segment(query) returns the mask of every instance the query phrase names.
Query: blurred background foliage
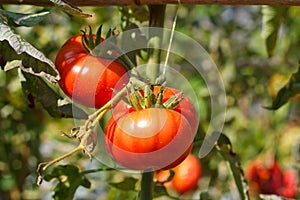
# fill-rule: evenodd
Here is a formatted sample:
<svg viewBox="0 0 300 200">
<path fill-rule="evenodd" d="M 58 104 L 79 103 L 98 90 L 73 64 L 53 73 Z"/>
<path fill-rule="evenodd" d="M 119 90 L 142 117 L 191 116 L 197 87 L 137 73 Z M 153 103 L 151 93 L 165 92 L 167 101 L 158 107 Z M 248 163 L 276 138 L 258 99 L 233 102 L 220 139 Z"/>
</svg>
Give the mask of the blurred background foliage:
<svg viewBox="0 0 300 200">
<path fill-rule="evenodd" d="M 291 6 L 280 28 L 276 47 L 273 57 L 268 57 L 264 40 L 261 35 L 262 29 L 262 15 L 260 6 L 212 6 L 180 5 L 176 30 L 189 36 L 199 42 L 210 55 L 218 67 L 222 75 L 227 95 L 227 110 L 226 121 L 223 131 L 230 139 L 244 169 L 246 169 L 251 161 L 260 157 L 264 159 L 275 156 L 284 169 L 299 170 L 299 120 L 300 108 L 299 99 L 295 98 L 275 112 L 262 108 L 271 105 L 274 89 L 283 86 L 287 78 L 298 69 L 300 37 L 300 8 Z M 74 121 L 70 119 L 52 119 L 38 104 L 33 108 L 29 108 L 19 83 L 17 70 L 12 70 L 8 72 L 0 71 L 0 164 L 0 199 L 50 199 L 55 182 L 44 182 L 40 187 L 36 186 L 36 169 L 39 162 L 52 159 L 72 149 L 77 144 L 62 136 L 61 131 L 68 132 L 74 125 Z M 24 13 L 46 10 L 50 10 L 51 14 L 38 25 L 30 28 L 26 27 L 19 27 L 14 30 L 53 61 L 61 45 L 71 36 L 77 34 L 89 24 L 95 30 L 103 23 L 104 33 L 112 26 L 122 31 L 121 16 L 118 7 L 83 7 L 82 11 L 93 14 L 92 18 L 85 19 L 68 15 L 55 8 L 47 8 L 27 6 L 3 5 L 4 9 Z M 233 182 L 231 175 L 222 158 L 214 157 L 207 162 L 207 158 L 202 159 L 207 168 L 197 191 L 208 191 L 214 199 L 239 199 L 236 187 Z M 92 183 L 90 190 L 80 186 L 75 195 L 79 199 L 131 199 L 134 194 L 123 192 L 111 187 L 107 180 L 119 182 L 122 178 L 130 175 L 123 173 L 98 172 L 87 175 Z M 201 125 L 205 128 L 209 125 L 210 115 L 210 101 L 208 92 L 201 78 L 194 76 L 192 70 L 185 70 L 183 61 L 179 60 L 177 64 L 196 92 L 199 103 Z M 101 164 L 98 160 L 89 161 L 88 157 L 80 153 L 59 163 L 71 163 L 83 169 L 95 168 Z M 168 5 L 165 22 L 165 28 L 171 28 L 175 7 Z M 194 194 L 188 194 L 190 198 Z"/>
</svg>

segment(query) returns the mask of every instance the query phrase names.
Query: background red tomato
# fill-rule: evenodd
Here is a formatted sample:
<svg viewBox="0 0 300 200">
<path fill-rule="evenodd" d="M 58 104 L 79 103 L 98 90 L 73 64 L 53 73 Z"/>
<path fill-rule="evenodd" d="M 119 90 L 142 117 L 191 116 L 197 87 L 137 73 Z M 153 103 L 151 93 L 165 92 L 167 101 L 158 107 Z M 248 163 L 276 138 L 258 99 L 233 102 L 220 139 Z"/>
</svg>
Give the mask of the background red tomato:
<svg viewBox="0 0 300 200">
<path fill-rule="evenodd" d="M 261 194 L 274 194 L 282 196 L 288 198 L 294 198 L 297 193 L 297 174 L 292 171 L 283 171 L 275 159 L 272 164 L 268 165 L 261 160 L 256 160 L 251 163 L 247 171 L 247 177 L 249 181 L 250 188 L 250 192 L 254 195 Z"/>
<path fill-rule="evenodd" d="M 165 182 L 164 185 L 165 187 L 176 190 L 180 194 L 195 190 L 197 187 L 202 174 L 202 167 L 197 157 L 192 154 L 189 154 L 183 162 L 173 169 L 174 171 L 174 175 L 171 181 L 169 182 Z M 170 175 L 170 171 L 160 171 L 156 173 L 155 177 L 156 177 L 158 181 L 166 181 Z"/>
<path fill-rule="evenodd" d="M 185 117 L 180 113 L 173 110 L 160 108 L 150 108 L 129 113 L 117 119 L 113 117 L 110 119 L 106 127 L 105 139 L 106 141 L 106 148 L 116 162 L 125 167 L 130 169 L 143 170 L 152 168 L 153 170 L 166 169 L 172 168 L 182 162 L 189 153 L 191 149 L 194 136 L 189 123 Z"/>
<path fill-rule="evenodd" d="M 119 84 L 126 84 L 128 80 L 125 67 L 121 64 L 115 61 L 94 56 L 88 53 L 82 46 L 82 35 L 75 35 L 68 40 L 61 48 L 57 55 L 55 65 L 60 74 L 61 78 L 59 82 L 60 87 L 64 91 L 66 95 L 73 99 L 74 101 L 86 106 L 99 108 L 111 99 L 113 93 L 112 92 L 111 88 L 115 88 L 116 84 L 120 81 L 121 77 L 125 75 Z"/>
</svg>

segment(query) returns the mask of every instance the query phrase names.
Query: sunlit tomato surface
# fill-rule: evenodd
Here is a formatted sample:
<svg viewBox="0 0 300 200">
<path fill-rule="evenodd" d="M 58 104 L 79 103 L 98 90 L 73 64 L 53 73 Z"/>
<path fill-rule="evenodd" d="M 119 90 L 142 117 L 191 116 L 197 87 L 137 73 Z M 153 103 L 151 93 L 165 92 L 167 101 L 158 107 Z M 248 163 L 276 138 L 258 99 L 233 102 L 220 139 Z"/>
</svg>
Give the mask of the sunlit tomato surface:
<svg viewBox="0 0 300 200">
<path fill-rule="evenodd" d="M 167 169 L 175 167 L 184 160 L 191 150 L 194 134 L 188 121 L 182 114 L 176 111 L 162 108 L 151 108 L 147 109 L 130 112 L 117 119 L 113 117 L 110 119 L 106 127 L 105 140 L 106 138 L 106 148 L 116 162 L 127 168 L 137 170 L 150 170 Z"/>
<path fill-rule="evenodd" d="M 182 94 L 183 99 L 182 100 L 179 104 L 174 110 L 177 112 L 181 113 L 188 121 L 192 129 L 193 134 L 197 131 L 198 127 L 198 123 L 199 117 L 198 119 L 198 114 L 193 104 L 189 98 L 184 94 Z M 117 119 L 118 118 L 123 115 L 128 113 L 134 111 L 131 107 L 131 106 L 127 104 L 123 101 L 120 101 L 115 107 L 113 113 L 113 117 Z M 180 91 L 176 89 L 168 87 L 165 87 L 163 99 L 162 101 L 165 102 L 172 97 L 177 94 L 181 92 Z M 154 86 L 154 94 L 157 95 L 159 91 L 161 86 Z"/>
<path fill-rule="evenodd" d="M 59 82 L 60 87 L 65 93 L 68 96 L 76 102 L 89 107 L 94 107 L 98 108 L 102 106 L 112 98 L 112 88 L 115 88 L 116 84 L 120 84 L 120 86 L 128 82 L 128 78 L 126 75 L 126 70 L 124 66 L 116 61 L 97 57 L 90 54 L 82 47 L 82 35 L 75 35 L 66 42 L 59 51 L 57 55 L 55 64 L 61 78 Z M 123 75 L 125 75 L 122 80 L 120 80 Z"/>
<path fill-rule="evenodd" d="M 164 185 L 165 187 L 176 190 L 177 192 L 181 194 L 195 190 L 198 186 L 198 183 L 201 177 L 202 173 L 202 168 L 198 158 L 191 154 L 187 156 L 187 157 L 183 162 L 173 169 L 174 171 L 174 175 L 172 179 L 168 182 L 165 182 Z M 162 182 L 167 180 L 170 175 L 170 171 L 158 171 L 155 176 L 158 181 Z"/>
<path fill-rule="evenodd" d="M 249 168 L 246 175 L 249 181 L 250 189 L 251 194 L 255 195 L 260 194 L 274 194 L 282 196 L 288 198 L 294 198 L 297 193 L 297 174 L 292 171 L 284 171 L 280 168 L 279 164 L 276 160 L 269 166 L 261 160 L 256 160 L 250 164 Z"/>
</svg>

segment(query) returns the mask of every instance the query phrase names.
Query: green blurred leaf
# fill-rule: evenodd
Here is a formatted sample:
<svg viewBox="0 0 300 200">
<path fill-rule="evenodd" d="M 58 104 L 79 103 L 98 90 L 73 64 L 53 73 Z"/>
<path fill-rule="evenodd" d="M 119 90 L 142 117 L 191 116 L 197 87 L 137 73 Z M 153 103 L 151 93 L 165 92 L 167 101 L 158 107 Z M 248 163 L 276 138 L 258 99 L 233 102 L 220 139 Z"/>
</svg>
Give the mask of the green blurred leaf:
<svg viewBox="0 0 300 200">
<path fill-rule="evenodd" d="M 55 6 L 56 6 L 61 9 L 65 12 L 71 15 L 75 16 L 86 17 L 86 18 L 88 17 L 92 17 L 92 15 L 87 13 L 84 13 L 82 10 L 75 6 L 71 4 L 70 3 L 63 0 L 50 0 L 51 2 L 55 4 Z"/>
<path fill-rule="evenodd" d="M 240 196 L 242 200 L 247 200 L 249 199 L 248 190 L 248 186 L 245 179 L 243 169 L 242 170 L 238 157 L 237 159 L 237 155 L 233 152 L 232 145 L 229 139 L 226 135 L 222 134 L 221 134 L 216 144 L 216 148 L 223 158 L 229 165 L 236 185 L 238 189 Z"/>
<path fill-rule="evenodd" d="M 90 188 L 91 184 L 89 180 L 82 174 L 76 166 L 70 165 L 62 165 L 55 167 L 50 174 L 45 175 L 44 179 L 47 181 L 52 181 L 50 180 L 55 179 L 59 181 L 54 190 L 53 198 L 59 200 L 63 199 L 66 200 L 72 200 L 76 191 L 79 186 L 82 186 L 86 188 Z"/>
<path fill-rule="evenodd" d="M 34 107 L 35 106 L 35 102 L 39 102 L 52 117 L 60 118 L 64 117 L 68 118 L 69 117 L 80 119 L 87 119 L 88 115 L 82 110 L 74 105 L 73 106 L 70 102 L 69 104 L 59 105 L 59 100 L 60 100 L 64 99 L 58 94 L 48 85 L 40 77 L 31 75 L 31 74 L 26 73 L 22 73 L 26 80 L 22 80 L 21 82 L 24 94 L 25 94 L 29 102 L 29 107 Z"/>
<path fill-rule="evenodd" d="M 171 196 L 169 194 L 167 191 L 167 190 L 164 186 L 156 185 L 155 184 L 153 194 L 153 198 L 157 198 L 163 196 L 168 196 L 169 199 L 172 199 L 179 200 L 179 198 Z"/>
<path fill-rule="evenodd" d="M 130 177 L 126 177 L 123 181 L 117 183 L 113 183 L 111 182 L 108 184 L 118 189 L 126 191 L 130 190 L 135 191 L 135 186 L 138 180 L 134 178 Z"/>
<path fill-rule="evenodd" d="M 135 20 L 141 22 L 148 21 L 149 19 L 149 14 L 148 10 L 146 6 L 138 6 L 134 5 L 132 6 L 120 6 L 119 8 L 120 14 L 121 12 L 122 18 L 121 16 L 122 21 L 131 21 Z"/>
<path fill-rule="evenodd" d="M 262 35 L 265 40 L 268 56 L 270 57 L 274 54 L 274 50 L 276 46 L 277 38 L 279 29 L 282 22 L 282 21 L 287 13 L 288 9 L 288 7 L 284 6 L 269 6 L 263 5 L 265 6 L 262 6 L 263 21 L 262 30 Z"/>
<path fill-rule="evenodd" d="M 17 13 L 4 10 L 0 9 L 0 15 L 1 15 L 5 16 L 8 20 L 13 22 L 14 25 L 19 26 L 24 26 L 29 27 L 37 25 L 39 23 L 47 17 L 50 13 L 49 11 L 42 12 L 38 13 L 30 14 Z"/>
<path fill-rule="evenodd" d="M 200 193 L 199 197 L 200 195 L 200 200 L 212 200 L 212 199 L 207 191 L 200 192 Z"/>
<path fill-rule="evenodd" d="M 21 69 L 33 74 L 44 77 L 47 80 L 52 83 L 57 81 L 59 75 L 55 67 L 54 63 L 50 60 L 41 52 L 35 48 L 29 43 L 25 41 L 22 37 L 14 33 L 14 32 L 0 16 L 0 37 L 1 67 L 8 70 L 17 67 L 18 64 Z M 15 62 L 13 66 L 11 66 L 11 62 Z"/>
<path fill-rule="evenodd" d="M 267 109 L 274 110 L 278 109 L 289 101 L 290 98 L 300 93 L 300 67 L 299 67 L 297 72 L 293 74 L 292 75 L 289 80 L 287 84 L 282 88 L 280 89 L 272 103 L 272 106 L 268 107 L 264 107 Z"/>
</svg>

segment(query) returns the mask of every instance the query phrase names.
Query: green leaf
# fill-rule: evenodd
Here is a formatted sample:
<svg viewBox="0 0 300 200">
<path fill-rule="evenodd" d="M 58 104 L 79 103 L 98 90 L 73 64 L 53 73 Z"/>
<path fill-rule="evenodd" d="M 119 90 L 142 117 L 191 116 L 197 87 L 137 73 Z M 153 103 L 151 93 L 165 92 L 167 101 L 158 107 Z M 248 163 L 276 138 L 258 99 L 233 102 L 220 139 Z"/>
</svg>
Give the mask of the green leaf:
<svg viewBox="0 0 300 200">
<path fill-rule="evenodd" d="M 276 46 L 276 43 L 279 29 L 282 22 L 282 21 L 286 15 L 288 10 L 288 7 L 282 6 L 268 6 L 264 5 L 263 7 L 262 5 L 263 22 L 262 29 L 262 36 L 265 40 L 268 56 L 270 57 L 274 54 L 274 50 Z"/>
<path fill-rule="evenodd" d="M 112 183 L 112 182 L 108 184 L 116 188 L 121 190 L 128 191 L 130 190 L 135 191 L 135 187 L 138 180 L 134 178 L 130 177 L 126 177 L 123 181 L 116 183 Z"/>
<path fill-rule="evenodd" d="M 91 184 L 89 180 L 85 177 L 83 173 L 81 173 L 77 167 L 72 165 L 61 165 L 56 167 L 55 167 L 50 174 L 45 175 L 44 179 L 47 181 L 52 181 L 50 180 L 54 179 L 58 180 L 58 183 L 54 189 L 53 199 L 62 200 L 60 199 L 68 200 L 72 200 L 76 191 L 79 186 L 82 186 L 86 188 L 90 188 Z"/>
<path fill-rule="evenodd" d="M 272 103 L 272 106 L 268 107 L 264 107 L 267 109 L 274 110 L 278 109 L 289 101 L 289 99 L 299 93 L 300 93 L 300 67 L 299 67 L 297 72 L 293 74 L 292 75 L 289 80 L 287 84 L 282 88 L 279 91 L 274 99 Z"/>
<path fill-rule="evenodd" d="M 38 13 L 30 14 L 17 13 L 4 10 L 0 9 L 0 15 L 2 15 L 4 16 L 15 25 L 18 26 L 22 26 L 31 27 L 36 25 L 46 18 L 50 13 L 49 11 L 42 12 Z"/>
<path fill-rule="evenodd" d="M 245 179 L 243 169 L 242 169 L 236 154 L 234 153 L 232 149 L 232 145 L 229 139 L 226 135 L 222 134 L 221 134 L 216 144 L 216 150 L 220 153 L 223 158 L 228 164 L 231 170 L 234 180 L 239 192 L 240 196 L 242 200 L 247 200 L 249 199 L 248 190 L 248 186 Z"/>
<path fill-rule="evenodd" d="M 50 0 L 51 2 L 55 4 L 55 6 L 56 6 L 61 9 L 65 12 L 71 15 L 75 16 L 86 17 L 86 18 L 88 17 L 92 17 L 92 15 L 87 13 L 84 13 L 82 10 L 66 1 L 62 0 Z"/>
<path fill-rule="evenodd" d="M 172 199 L 179 200 L 179 198 L 171 196 L 169 194 L 167 191 L 167 190 L 164 186 L 156 185 L 155 184 L 153 194 L 153 198 L 156 198 L 164 196 L 168 196 L 169 199 Z"/>
<path fill-rule="evenodd" d="M 1 63 L 1 67 L 8 70 L 17 67 L 16 62 L 20 62 L 18 64 L 21 69 L 38 76 L 44 77 L 47 80 L 52 83 L 57 81 L 59 78 L 58 72 L 55 67 L 54 63 L 50 60 L 41 52 L 35 48 L 29 43 L 25 41 L 22 37 L 15 33 L 0 16 L 0 56 L 2 61 Z M 13 67 L 10 63 L 14 61 Z"/>
<path fill-rule="evenodd" d="M 40 77 L 31 75 L 27 73 L 23 73 L 25 80 L 22 80 L 21 83 L 23 90 L 23 91 L 27 98 L 29 102 L 29 107 L 34 107 L 36 102 L 39 102 L 52 117 L 61 118 L 63 117 L 68 118 L 70 117 L 80 119 L 87 119 L 88 115 L 82 110 L 74 105 L 73 106 L 70 102 L 69 104 L 59 105 L 59 100 L 63 100 L 63 97 L 62 97 L 58 94 L 44 81 Z"/>
<path fill-rule="evenodd" d="M 200 193 L 199 197 L 200 195 L 200 200 L 212 200 L 212 199 L 207 191 L 200 192 Z"/>
</svg>

